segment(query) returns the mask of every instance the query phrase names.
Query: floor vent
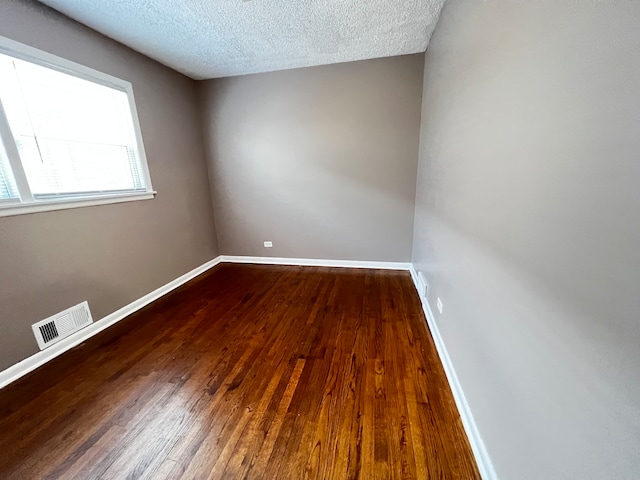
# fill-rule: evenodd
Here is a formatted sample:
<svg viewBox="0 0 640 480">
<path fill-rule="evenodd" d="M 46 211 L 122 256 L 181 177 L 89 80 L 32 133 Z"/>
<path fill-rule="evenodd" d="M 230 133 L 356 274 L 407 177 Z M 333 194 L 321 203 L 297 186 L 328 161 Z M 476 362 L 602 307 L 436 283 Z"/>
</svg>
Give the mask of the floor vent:
<svg viewBox="0 0 640 480">
<path fill-rule="evenodd" d="M 32 325 L 32 328 L 40 350 L 42 350 L 59 341 L 93 322 L 87 301 L 70 308 L 53 316 Z"/>
</svg>

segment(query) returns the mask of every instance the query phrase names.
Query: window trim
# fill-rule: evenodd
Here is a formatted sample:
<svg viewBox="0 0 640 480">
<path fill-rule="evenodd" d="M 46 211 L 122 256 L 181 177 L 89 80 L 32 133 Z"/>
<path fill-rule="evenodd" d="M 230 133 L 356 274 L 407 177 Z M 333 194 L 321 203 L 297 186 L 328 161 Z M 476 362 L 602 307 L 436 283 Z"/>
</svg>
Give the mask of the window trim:
<svg viewBox="0 0 640 480">
<path fill-rule="evenodd" d="M 133 124 L 137 153 L 146 187 L 145 191 L 109 194 L 68 196 L 60 198 L 35 199 L 31 194 L 17 150 L 4 110 L 0 107 L 0 141 L 3 141 L 20 195 L 20 201 L 0 203 L 0 217 L 73 208 L 150 199 L 157 193 L 153 190 L 132 84 L 126 81 L 91 68 L 4 37 L 0 35 L 0 53 L 4 54 L 105 86 L 124 92 L 127 96 Z"/>
</svg>

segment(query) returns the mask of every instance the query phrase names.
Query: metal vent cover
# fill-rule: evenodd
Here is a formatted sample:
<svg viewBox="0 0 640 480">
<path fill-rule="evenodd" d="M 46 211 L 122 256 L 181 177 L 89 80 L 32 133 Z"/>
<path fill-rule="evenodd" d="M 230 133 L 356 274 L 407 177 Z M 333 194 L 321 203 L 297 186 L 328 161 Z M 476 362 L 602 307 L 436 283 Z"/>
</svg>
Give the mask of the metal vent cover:
<svg viewBox="0 0 640 480">
<path fill-rule="evenodd" d="M 32 329 L 40 350 L 42 350 L 54 344 L 93 322 L 87 300 L 77 305 L 32 325 Z"/>
</svg>

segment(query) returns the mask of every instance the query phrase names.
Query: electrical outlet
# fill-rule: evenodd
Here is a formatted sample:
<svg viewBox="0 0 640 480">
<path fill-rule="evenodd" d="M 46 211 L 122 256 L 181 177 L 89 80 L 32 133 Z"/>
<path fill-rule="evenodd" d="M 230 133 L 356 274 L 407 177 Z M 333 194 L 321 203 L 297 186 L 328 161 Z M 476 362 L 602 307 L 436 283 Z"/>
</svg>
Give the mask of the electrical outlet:
<svg viewBox="0 0 640 480">
<path fill-rule="evenodd" d="M 264 243 L 264 247 L 266 248 L 270 248 L 273 247 L 273 243 L 270 241 L 265 241 Z"/>
<path fill-rule="evenodd" d="M 436 305 L 438 310 L 440 314 L 442 314 L 443 308 L 443 304 L 440 298 L 438 296 L 437 298 L 437 303 Z"/>
</svg>

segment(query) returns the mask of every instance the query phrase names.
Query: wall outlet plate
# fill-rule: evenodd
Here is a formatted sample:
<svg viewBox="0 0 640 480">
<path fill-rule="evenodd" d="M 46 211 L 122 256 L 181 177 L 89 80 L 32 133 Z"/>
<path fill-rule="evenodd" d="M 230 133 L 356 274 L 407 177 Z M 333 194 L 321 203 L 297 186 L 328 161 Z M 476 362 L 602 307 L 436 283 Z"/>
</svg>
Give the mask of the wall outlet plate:
<svg viewBox="0 0 640 480">
<path fill-rule="evenodd" d="M 273 247 L 273 243 L 270 241 L 265 241 L 264 243 L 264 247 L 266 248 L 270 248 Z"/>
<path fill-rule="evenodd" d="M 438 297 L 437 296 L 437 301 L 436 305 L 438 310 L 440 314 L 442 314 L 443 308 L 443 304 L 440 298 Z"/>
</svg>

